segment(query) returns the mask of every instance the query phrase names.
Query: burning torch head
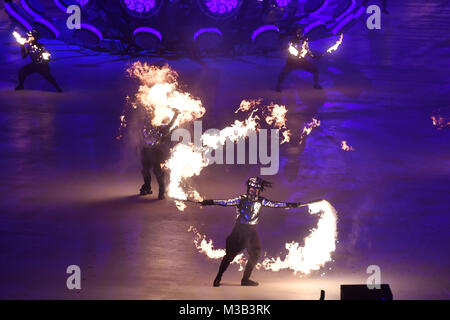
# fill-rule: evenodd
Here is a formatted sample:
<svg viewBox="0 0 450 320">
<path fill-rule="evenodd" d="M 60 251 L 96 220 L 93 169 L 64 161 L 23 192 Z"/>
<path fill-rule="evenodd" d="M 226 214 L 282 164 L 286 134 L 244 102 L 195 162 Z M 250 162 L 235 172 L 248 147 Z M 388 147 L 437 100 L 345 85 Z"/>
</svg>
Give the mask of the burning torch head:
<svg viewBox="0 0 450 320">
<path fill-rule="evenodd" d="M 31 42 L 38 41 L 40 37 L 40 35 L 38 31 L 34 29 L 31 30 L 27 32 L 28 41 Z"/>
<path fill-rule="evenodd" d="M 267 187 L 271 187 L 272 183 L 263 179 L 259 177 L 252 177 L 248 179 L 246 183 L 247 187 L 247 194 L 253 198 L 259 196 L 260 192 L 265 191 L 263 190 Z"/>
</svg>

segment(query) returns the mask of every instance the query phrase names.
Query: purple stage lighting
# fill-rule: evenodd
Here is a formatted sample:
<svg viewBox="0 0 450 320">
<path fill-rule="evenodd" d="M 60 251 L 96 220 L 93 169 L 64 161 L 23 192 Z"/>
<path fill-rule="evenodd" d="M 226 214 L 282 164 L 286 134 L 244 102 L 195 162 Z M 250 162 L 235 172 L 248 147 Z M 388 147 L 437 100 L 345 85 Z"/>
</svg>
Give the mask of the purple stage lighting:
<svg viewBox="0 0 450 320">
<path fill-rule="evenodd" d="M 133 33 L 133 37 L 134 37 L 139 33 L 148 33 L 153 35 L 159 39 L 161 43 L 162 39 L 162 34 L 157 30 L 150 27 L 140 27 L 136 29 L 135 29 Z"/>
<path fill-rule="evenodd" d="M 50 22 L 45 19 L 41 18 L 37 18 L 39 19 L 35 19 L 34 23 L 38 23 L 44 27 L 52 33 L 54 38 L 58 38 L 60 33 L 59 32 L 55 26 L 50 23 Z"/>
<path fill-rule="evenodd" d="M 341 20 L 351 12 L 353 11 L 356 6 L 356 4 L 354 0 L 352 0 L 351 4 L 350 5 L 340 16 L 336 18 L 336 21 L 340 21 Z"/>
<path fill-rule="evenodd" d="M 309 13 L 311 14 L 309 15 L 317 15 L 327 8 L 329 1 L 330 0 L 324 0 L 321 6 L 314 11 Z"/>
<path fill-rule="evenodd" d="M 90 31 L 95 34 L 98 38 L 99 43 L 101 40 L 102 42 L 103 36 L 100 30 L 93 26 L 88 24 L 82 23 L 81 24 L 81 29 L 89 30 Z"/>
<path fill-rule="evenodd" d="M 129 14 L 135 17 L 141 18 L 145 18 L 156 15 L 159 11 L 164 2 L 163 0 L 120 0 L 121 4 L 125 11 Z"/>
<path fill-rule="evenodd" d="M 21 16 L 14 10 L 10 3 L 5 3 L 5 9 L 9 15 L 15 19 L 17 21 L 27 30 L 31 30 L 32 28 L 32 26 Z"/>
<path fill-rule="evenodd" d="M 261 34 L 267 31 L 274 31 L 279 32 L 279 28 L 277 26 L 273 25 L 265 25 L 261 27 L 260 27 L 253 31 L 251 39 L 253 43 L 257 37 Z"/>
<path fill-rule="evenodd" d="M 200 29 L 194 34 L 193 39 L 194 41 L 201 35 L 205 33 L 215 33 L 221 36 L 223 35 L 221 31 L 217 28 L 204 28 Z"/>
<path fill-rule="evenodd" d="M 291 2 L 291 0 L 276 0 L 277 6 L 280 7 L 287 7 Z"/>
<path fill-rule="evenodd" d="M 237 14 L 242 4 L 243 0 L 197 0 L 198 5 L 204 14 L 210 17 L 217 19 L 223 19 L 231 17 Z"/>
<path fill-rule="evenodd" d="M 205 0 L 205 4 L 209 11 L 215 14 L 223 14 L 231 12 L 234 9 L 238 6 L 238 0 Z"/>
<path fill-rule="evenodd" d="M 320 20 L 316 20 L 318 21 L 315 21 L 307 25 L 304 29 L 304 34 L 306 34 L 315 28 L 317 28 L 317 27 L 325 25 L 326 24 L 322 21 Z"/>
<path fill-rule="evenodd" d="M 351 14 L 346 17 L 333 28 L 332 31 L 333 34 L 336 35 L 340 32 L 342 28 L 353 20 L 354 18 L 353 14 Z"/>
<path fill-rule="evenodd" d="M 357 19 L 362 15 L 365 10 L 365 7 L 361 6 L 355 13 L 354 15 L 355 19 Z"/>
<path fill-rule="evenodd" d="M 21 0 L 20 2 L 23 9 L 31 16 L 35 18 L 41 18 L 41 14 L 38 13 L 33 10 L 28 4 L 26 0 Z"/>
<path fill-rule="evenodd" d="M 146 13 L 148 12 L 155 7 L 155 0 L 124 0 L 123 2 L 130 11 L 135 11 L 138 13 Z"/>
</svg>

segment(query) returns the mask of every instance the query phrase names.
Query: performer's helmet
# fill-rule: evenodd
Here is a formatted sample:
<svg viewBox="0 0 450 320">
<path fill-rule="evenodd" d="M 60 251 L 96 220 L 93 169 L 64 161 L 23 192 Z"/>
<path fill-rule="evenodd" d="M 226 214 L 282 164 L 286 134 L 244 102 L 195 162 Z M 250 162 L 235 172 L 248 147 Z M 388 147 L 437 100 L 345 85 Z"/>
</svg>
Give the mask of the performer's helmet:
<svg viewBox="0 0 450 320">
<path fill-rule="evenodd" d="M 263 191 L 265 187 L 271 187 L 272 185 L 272 183 L 263 179 L 259 177 L 252 177 L 248 179 L 246 183 L 248 190 L 250 187 L 260 190 L 258 191 Z"/>
<path fill-rule="evenodd" d="M 40 34 L 39 33 L 36 29 L 33 29 L 29 31 L 28 30 L 27 35 L 28 37 L 32 37 L 36 40 L 38 40 L 40 38 Z"/>
</svg>

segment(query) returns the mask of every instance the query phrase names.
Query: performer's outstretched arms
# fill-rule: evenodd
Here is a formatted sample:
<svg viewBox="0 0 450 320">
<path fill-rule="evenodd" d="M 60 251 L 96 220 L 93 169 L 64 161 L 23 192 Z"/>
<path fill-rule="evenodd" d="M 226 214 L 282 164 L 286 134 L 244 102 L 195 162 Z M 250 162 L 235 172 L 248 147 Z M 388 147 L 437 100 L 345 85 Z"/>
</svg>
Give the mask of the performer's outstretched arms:
<svg viewBox="0 0 450 320">
<path fill-rule="evenodd" d="M 284 202 L 274 201 L 268 200 L 264 198 L 262 201 L 262 205 L 266 207 L 277 208 L 296 208 L 300 206 L 300 203 L 290 202 Z"/>
<path fill-rule="evenodd" d="M 204 200 L 199 204 L 203 205 L 212 205 L 231 206 L 235 206 L 239 204 L 241 198 L 239 197 L 237 197 L 235 198 L 223 200 L 211 200 L 213 199 Z"/>
</svg>

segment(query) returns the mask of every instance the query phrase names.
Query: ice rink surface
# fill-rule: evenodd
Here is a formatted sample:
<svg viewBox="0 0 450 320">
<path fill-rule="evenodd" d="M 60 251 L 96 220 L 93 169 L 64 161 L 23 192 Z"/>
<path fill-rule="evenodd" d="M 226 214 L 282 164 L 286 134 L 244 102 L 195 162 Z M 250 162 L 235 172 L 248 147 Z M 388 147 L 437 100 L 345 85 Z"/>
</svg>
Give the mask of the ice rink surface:
<svg viewBox="0 0 450 320">
<path fill-rule="evenodd" d="M 220 262 L 197 252 L 188 226 L 194 226 L 222 249 L 234 222 L 234 208 L 188 206 L 181 214 L 171 200 L 157 201 L 154 196 L 137 197 L 141 182 L 138 150 L 116 139 L 126 96 L 134 95 L 138 84 L 125 76 L 125 71 L 136 59 L 89 52 L 55 41 L 48 45 L 53 57 L 52 70 L 65 92 L 61 94 L 54 93 L 50 85 L 36 75 L 26 80 L 27 91 L 15 93 L 17 70 L 26 62 L 21 60 L 19 48 L 11 40 L 9 22 L 5 14 L 1 13 L 0 98 L 0 299 L 318 299 L 322 288 L 326 293 L 326 299 L 339 299 L 339 285 L 366 283 L 368 265 L 379 265 L 382 282 L 390 284 L 395 299 L 450 299 L 449 260 L 450 226 L 450 128 L 437 130 L 430 118 L 435 113 L 450 117 L 450 40 L 449 31 L 450 7 L 441 1 L 410 1 L 406 4 L 390 3 L 390 14 L 382 17 L 382 30 L 368 31 L 363 22 L 353 28 L 337 53 L 320 61 L 322 91 L 312 90 L 311 76 L 300 71 L 289 74 L 282 93 L 274 91 L 277 76 L 284 63 L 284 55 L 166 60 L 179 74 L 186 90 L 202 100 L 207 112 L 203 120 L 203 128 L 223 128 L 236 119 L 234 112 L 242 99 L 258 98 L 286 105 L 288 109 L 288 126 L 294 133 L 294 142 L 280 146 L 282 166 L 278 174 L 269 178 L 275 185 L 264 194 L 268 199 L 298 201 L 325 198 L 338 210 L 338 243 L 331 262 L 319 271 L 302 276 L 286 271 L 275 272 L 256 270 L 253 277 L 261 283 L 259 287 L 239 287 L 241 274 L 233 264 L 225 274 L 221 288 L 211 287 Z M 317 222 L 304 208 L 287 211 L 265 208 L 258 228 L 264 252 L 275 255 L 284 250 L 284 243 L 302 240 Z M 205 198 L 225 198 L 244 193 L 246 178 L 259 173 L 259 166 L 217 165 L 206 168 L 193 182 Z M 66 267 L 77 264 L 82 270 L 82 290 L 69 291 L 66 287 Z M 304 147 L 297 144 L 301 128 L 314 116 L 321 120 L 321 126 L 309 136 Z M 339 144 L 343 139 L 356 149 L 350 152 L 341 151 Z M 152 63 L 165 59 L 140 59 Z"/>
</svg>

